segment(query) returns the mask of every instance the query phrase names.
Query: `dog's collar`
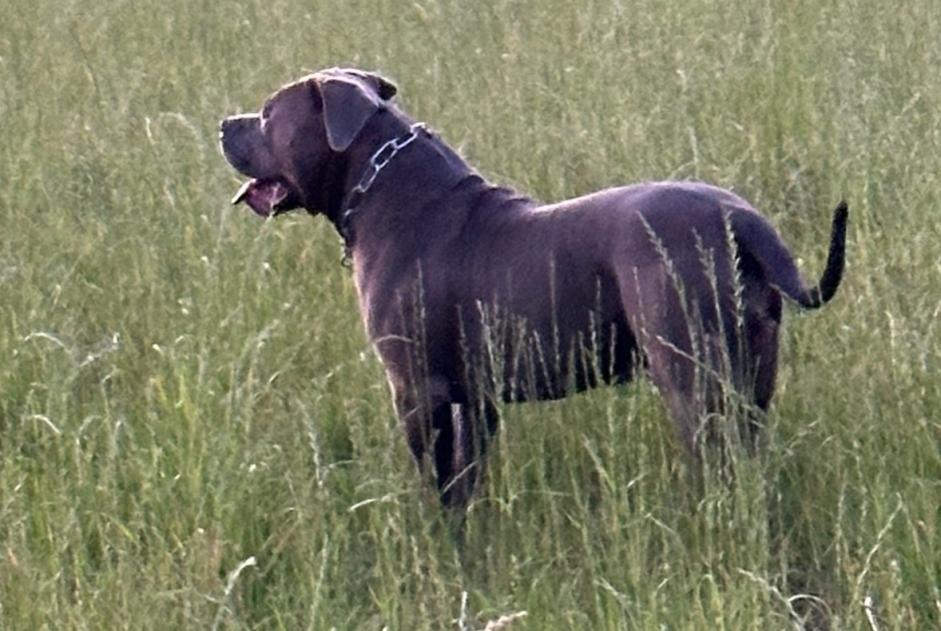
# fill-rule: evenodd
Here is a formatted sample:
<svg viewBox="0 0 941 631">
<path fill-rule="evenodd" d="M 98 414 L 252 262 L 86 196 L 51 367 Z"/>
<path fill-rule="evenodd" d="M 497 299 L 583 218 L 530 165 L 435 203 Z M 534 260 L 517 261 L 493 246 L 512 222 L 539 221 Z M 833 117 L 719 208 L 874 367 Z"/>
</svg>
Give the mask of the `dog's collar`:
<svg viewBox="0 0 941 631">
<path fill-rule="evenodd" d="M 382 145 L 371 157 L 369 163 L 358 184 L 351 190 L 351 197 L 357 194 L 365 194 L 371 187 L 379 173 L 390 163 L 397 153 L 413 142 L 418 136 L 418 131 L 426 129 L 426 124 L 422 122 L 417 122 L 410 126 L 409 133 L 389 141 Z"/>
<path fill-rule="evenodd" d="M 381 146 L 371 157 L 358 183 L 350 192 L 339 220 L 339 230 L 344 240 L 346 251 L 343 260 L 348 260 L 353 237 L 350 228 L 350 220 L 355 213 L 361 199 L 372 186 L 381 171 L 386 168 L 396 155 L 415 140 L 418 136 L 420 131 L 426 130 L 427 126 L 422 122 L 416 122 L 410 126 L 408 133 L 388 141 Z"/>
</svg>

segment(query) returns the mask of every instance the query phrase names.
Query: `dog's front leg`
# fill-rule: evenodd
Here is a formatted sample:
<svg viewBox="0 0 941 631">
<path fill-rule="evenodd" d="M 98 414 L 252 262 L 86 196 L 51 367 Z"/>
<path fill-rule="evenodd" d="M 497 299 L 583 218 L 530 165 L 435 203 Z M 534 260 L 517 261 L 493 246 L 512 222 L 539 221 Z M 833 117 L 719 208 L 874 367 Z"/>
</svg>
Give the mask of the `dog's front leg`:
<svg viewBox="0 0 941 631">
<path fill-rule="evenodd" d="M 461 506 L 467 499 L 457 500 L 459 494 L 454 484 L 455 468 L 458 462 L 455 449 L 459 442 L 459 434 L 455 433 L 455 416 L 446 379 L 442 378 L 425 378 L 417 382 L 410 380 L 392 380 L 392 385 L 397 416 L 405 434 L 407 443 L 423 480 L 429 475 L 427 459 L 431 458 L 436 478 L 436 485 L 442 501 L 446 506 Z"/>
<path fill-rule="evenodd" d="M 429 474 L 427 460 L 431 460 L 434 468 L 435 482 L 442 504 L 450 508 L 462 509 L 467 505 L 483 472 L 487 445 L 499 422 L 496 407 L 489 401 L 481 405 L 467 404 L 454 404 L 446 397 L 431 397 L 427 393 L 419 398 L 412 389 L 396 394 L 396 411 L 406 436 L 407 443 L 423 478 Z"/>
<path fill-rule="evenodd" d="M 467 505 L 477 485 L 482 478 L 485 466 L 487 448 L 498 426 L 498 412 L 496 406 L 488 399 L 478 404 L 470 403 L 452 406 L 452 443 L 449 481 L 442 493 L 442 501 L 449 506 L 462 507 Z M 439 484 L 441 472 L 439 467 Z"/>
</svg>

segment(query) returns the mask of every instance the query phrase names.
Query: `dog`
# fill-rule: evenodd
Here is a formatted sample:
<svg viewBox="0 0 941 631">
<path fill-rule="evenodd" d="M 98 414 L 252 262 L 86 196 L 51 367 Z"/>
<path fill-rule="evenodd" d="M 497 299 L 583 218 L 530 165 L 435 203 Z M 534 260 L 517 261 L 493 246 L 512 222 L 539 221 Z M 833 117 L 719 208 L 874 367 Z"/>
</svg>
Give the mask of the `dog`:
<svg viewBox="0 0 941 631">
<path fill-rule="evenodd" d="M 662 396 L 678 436 L 691 453 L 698 454 L 713 433 L 710 420 L 741 407 L 747 412 L 735 431 L 753 445 L 774 391 L 783 297 L 808 310 L 820 307 L 835 295 L 844 270 L 847 206 L 842 201 L 834 211 L 826 266 L 817 287 L 807 287 L 787 247 L 768 221 L 742 198 L 727 190 L 696 182 L 651 182 L 610 189 L 546 206 L 486 180 L 427 126 L 410 118 L 394 102 L 397 86 L 378 74 L 350 69 L 327 69 L 286 85 L 269 97 L 260 112 L 224 118 L 220 127 L 220 146 L 228 163 L 248 179 L 232 200 L 267 218 L 298 209 L 325 216 L 342 236 L 353 269 L 364 326 L 386 370 L 397 415 L 420 472 L 433 464 L 438 491 L 445 507 L 466 507 L 481 473 L 487 444 L 498 425 L 498 403 L 554 399 L 605 383 L 625 383 L 644 369 Z"/>
</svg>

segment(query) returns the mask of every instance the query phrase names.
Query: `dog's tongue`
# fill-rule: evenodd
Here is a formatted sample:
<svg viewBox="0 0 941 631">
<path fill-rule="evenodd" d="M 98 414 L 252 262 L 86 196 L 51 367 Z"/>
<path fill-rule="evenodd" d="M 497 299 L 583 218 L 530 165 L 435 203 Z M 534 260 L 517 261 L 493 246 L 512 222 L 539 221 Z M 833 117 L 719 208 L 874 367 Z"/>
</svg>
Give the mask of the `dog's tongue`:
<svg viewBox="0 0 941 631">
<path fill-rule="evenodd" d="M 277 205 L 288 196 L 288 189 L 277 180 L 261 180 L 253 179 L 244 183 L 232 199 L 232 204 L 236 205 L 244 201 L 249 205 L 256 214 L 267 217 L 275 213 Z"/>
</svg>

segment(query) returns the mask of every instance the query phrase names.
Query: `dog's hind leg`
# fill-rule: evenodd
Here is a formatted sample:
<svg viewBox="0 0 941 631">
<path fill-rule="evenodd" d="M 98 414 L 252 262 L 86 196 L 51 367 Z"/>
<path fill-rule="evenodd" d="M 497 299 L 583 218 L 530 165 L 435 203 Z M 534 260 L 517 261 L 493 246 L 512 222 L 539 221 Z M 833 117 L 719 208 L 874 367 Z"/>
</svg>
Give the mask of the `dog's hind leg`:
<svg viewBox="0 0 941 631">
<path fill-rule="evenodd" d="M 687 351 L 681 350 L 671 341 L 650 341 L 645 348 L 650 378 L 656 386 L 664 402 L 677 434 L 686 448 L 692 453 L 698 453 L 705 411 L 701 398 L 697 396 L 697 387 L 696 368 Z"/>
<path fill-rule="evenodd" d="M 649 375 L 661 394 L 679 437 L 686 447 L 694 451 L 696 416 L 695 403 L 690 396 L 693 390 L 694 372 L 682 355 L 689 352 L 689 342 L 682 324 L 682 313 L 676 293 L 671 287 L 664 267 L 654 265 L 642 269 L 625 265 L 618 269 L 618 285 L 623 313 L 636 340 L 638 350 L 643 356 Z M 664 301 L 669 297 L 669 305 Z"/>
<path fill-rule="evenodd" d="M 709 423 L 721 408 L 721 368 L 719 360 L 722 345 L 715 333 L 715 323 L 697 307 L 701 301 L 690 301 L 685 289 L 665 266 L 652 266 L 623 276 L 619 280 L 622 304 L 646 363 L 648 374 L 662 397 L 677 434 L 686 448 L 693 454 L 699 454 Z"/>
</svg>

